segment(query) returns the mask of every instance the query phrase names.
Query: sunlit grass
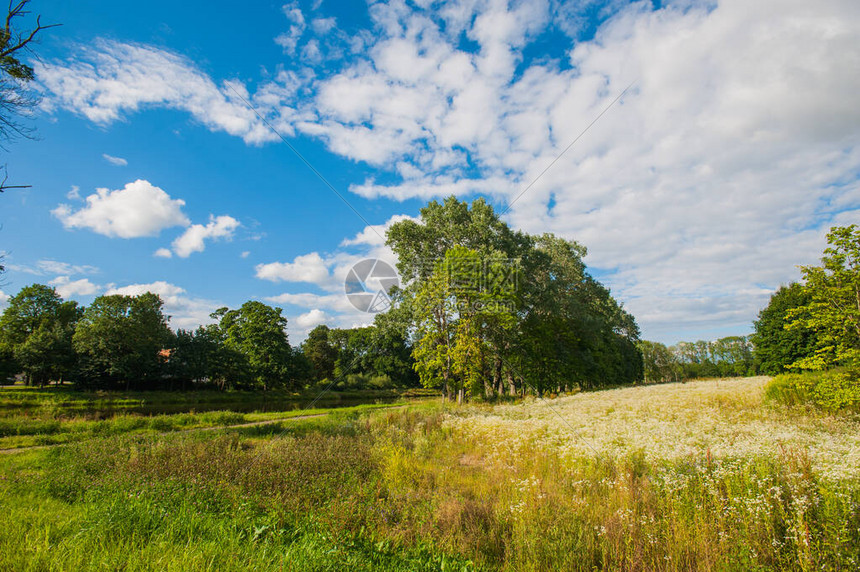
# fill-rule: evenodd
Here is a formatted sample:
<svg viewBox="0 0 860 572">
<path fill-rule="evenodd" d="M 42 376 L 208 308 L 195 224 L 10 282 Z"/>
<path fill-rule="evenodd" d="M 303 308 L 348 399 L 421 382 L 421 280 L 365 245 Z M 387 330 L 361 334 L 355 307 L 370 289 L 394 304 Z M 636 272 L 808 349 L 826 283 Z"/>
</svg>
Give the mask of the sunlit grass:
<svg viewBox="0 0 860 572">
<path fill-rule="evenodd" d="M 130 433 L 139 434 L 151 434 L 233 426 L 243 424 L 267 422 L 282 419 L 326 414 L 334 410 L 328 408 L 313 408 L 282 411 L 243 413 L 228 411 L 212 411 L 196 413 L 168 414 L 149 416 L 126 414 L 115 415 L 106 419 L 93 420 L 86 417 L 57 418 L 23 414 L 0 416 L 0 449 L 10 449 L 36 446 L 62 444 L 100 437 Z M 348 412 L 356 412 L 388 407 L 404 406 L 405 401 L 382 404 L 366 404 L 341 408 Z"/>
<path fill-rule="evenodd" d="M 389 410 L 335 411 L 328 415 L 263 426 L 159 435 L 135 433 L 102 436 L 60 448 L 0 457 L 0 569 L 359 570 L 770 570 L 854 570 L 860 562 L 860 481 L 848 447 L 858 439 L 858 420 L 850 415 L 834 416 L 812 409 L 766 405 L 762 400 L 763 378 L 610 390 L 514 405 L 446 407 L 436 402 Z"/>
</svg>

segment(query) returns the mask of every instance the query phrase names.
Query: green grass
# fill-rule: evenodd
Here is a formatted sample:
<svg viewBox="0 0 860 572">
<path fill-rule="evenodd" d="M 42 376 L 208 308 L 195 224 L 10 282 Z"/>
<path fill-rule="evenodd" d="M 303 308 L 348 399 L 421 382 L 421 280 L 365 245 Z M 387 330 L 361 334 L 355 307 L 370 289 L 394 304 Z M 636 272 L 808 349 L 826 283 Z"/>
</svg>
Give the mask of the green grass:
<svg viewBox="0 0 860 572">
<path fill-rule="evenodd" d="M 0 459 L 0 514 L 0 569 L 19 570 L 59 569 L 63 570 L 110 569 L 139 570 L 346 570 L 474 570 L 467 561 L 436 550 L 430 544 L 401 545 L 351 527 L 361 521 L 373 522 L 377 517 L 372 508 L 379 476 L 373 461 L 370 436 L 359 429 L 359 412 L 337 412 L 330 417 L 297 421 L 273 440 L 257 436 L 187 434 L 163 436 L 115 436 L 63 448 Z"/>
<path fill-rule="evenodd" d="M 75 417 L 69 418 L 59 418 L 19 414 L 0 418 L 0 449 L 11 449 L 36 446 L 64 444 L 111 435 L 132 434 L 152 434 L 231 426 L 330 413 L 335 410 L 328 408 L 314 408 L 283 411 L 240 413 L 229 411 L 216 411 L 148 416 L 121 414 L 106 419 L 96 420 Z M 368 404 L 339 408 L 348 413 L 366 411 L 382 408 L 403 406 L 405 401 L 381 404 Z"/>
<path fill-rule="evenodd" d="M 227 391 L 205 390 L 180 392 L 176 391 L 80 391 L 71 386 L 49 386 L 42 388 L 17 386 L 0 387 L 0 411 L 20 409 L 44 409 L 58 412 L 80 410 L 119 410 L 138 407 L 174 406 L 178 407 L 211 406 L 237 404 L 259 404 L 303 401 L 315 399 L 319 394 L 319 390 L 311 389 L 301 392 L 271 391 L 267 392 L 251 391 Z M 408 389 L 337 391 L 327 391 L 323 397 L 324 401 L 387 399 L 437 396 L 439 391 L 417 388 Z"/>
<path fill-rule="evenodd" d="M 611 435 L 587 453 L 566 454 L 563 447 L 547 446 L 547 432 L 533 423 L 548 405 L 536 402 L 513 406 L 450 408 L 435 402 L 394 409 L 339 409 L 322 416 L 262 426 L 193 432 L 107 434 L 57 448 L 0 456 L 0 570 L 663 570 L 854 570 L 860 562 L 860 477 L 824 478 L 808 452 L 787 446 L 777 456 L 754 451 L 747 454 L 660 457 L 639 449 L 613 454 Z M 691 385 L 623 390 L 605 394 L 618 410 L 647 401 L 655 395 L 679 412 L 685 407 L 711 407 L 705 396 L 721 397 L 720 410 L 730 405 L 739 420 L 761 423 L 761 401 L 742 392 L 729 401 L 733 386 Z M 607 413 L 595 409 L 599 394 L 568 397 L 555 406 L 578 425 L 587 421 L 570 413 L 580 406 L 608 431 Z M 498 415 L 523 417 L 515 446 L 504 432 L 474 433 L 462 429 L 462 420 L 493 425 Z M 804 411 L 786 407 L 778 416 L 800 433 L 808 430 Z"/>
</svg>

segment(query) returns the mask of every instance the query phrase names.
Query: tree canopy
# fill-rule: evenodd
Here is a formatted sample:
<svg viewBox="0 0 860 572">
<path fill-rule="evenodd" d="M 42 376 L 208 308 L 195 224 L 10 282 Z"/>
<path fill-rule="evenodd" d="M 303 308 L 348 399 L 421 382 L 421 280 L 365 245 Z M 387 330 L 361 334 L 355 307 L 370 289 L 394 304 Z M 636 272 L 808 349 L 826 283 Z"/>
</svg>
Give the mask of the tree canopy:
<svg viewBox="0 0 860 572">
<path fill-rule="evenodd" d="M 815 331 L 800 324 L 790 328 L 786 326 L 799 317 L 811 300 L 809 292 L 799 283 L 792 283 L 787 286 L 781 286 L 771 297 L 767 306 L 759 312 L 758 318 L 754 323 L 755 332 L 751 338 L 754 345 L 754 354 L 761 371 L 766 374 L 775 375 L 788 371 L 790 365 L 815 353 Z"/>
<path fill-rule="evenodd" d="M 52 379 L 70 378 L 74 364 L 74 354 L 72 346 L 72 336 L 81 313 L 75 301 L 64 302 L 53 288 L 38 284 L 34 284 L 24 288 L 9 300 L 9 304 L 0 318 L 0 350 L 15 362 L 14 369 L 24 372 L 30 382 L 42 385 Z"/>
<path fill-rule="evenodd" d="M 420 210 L 420 222 L 408 220 L 396 223 L 388 230 L 387 243 L 398 256 L 398 267 L 405 285 L 395 306 L 410 309 L 416 368 L 425 387 L 441 387 L 445 394 L 460 399 L 470 394 L 488 397 L 505 393 L 558 391 L 576 386 L 589 388 L 641 379 L 642 357 L 635 345 L 640 333 L 634 320 L 599 282 L 589 275 L 582 260 L 586 251 L 580 244 L 550 235 L 534 236 L 512 230 L 482 198 L 468 204 L 450 196 L 441 203 L 433 201 Z"/>
<path fill-rule="evenodd" d="M 810 330 L 815 332 L 815 349 L 813 353 L 798 360 L 793 364 L 795 368 L 819 370 L 838 365 L 860 366 L 860 230 L 855 224 L 844 227 L 833 227 L 827 235 L 828 246 L 824 251 L 820 266 L 802 266 L 801 270 L 804 280 L 803 290 L 809 298 L 806 304 L 789 311 L 790 322 L 788 328 L 801 332 Z"/>
<path fill-rule="evenodd" d="M 75 331 L 73 338 L 74 347 L 80 356 L 80 375 L 84 384 L 95 386 L 110 386 L 123 382 L 128 389 L 133 383 L 144 385 L 159 377 L 161 359 L 159 352 L 170 344 L 171 332 L 168 327 L 168 318 L 162 313 L 163 301 L 155 294 L 148 292 L 137 296 L 111 295 L 97 297 L 85 311 Z"/>
</svg>

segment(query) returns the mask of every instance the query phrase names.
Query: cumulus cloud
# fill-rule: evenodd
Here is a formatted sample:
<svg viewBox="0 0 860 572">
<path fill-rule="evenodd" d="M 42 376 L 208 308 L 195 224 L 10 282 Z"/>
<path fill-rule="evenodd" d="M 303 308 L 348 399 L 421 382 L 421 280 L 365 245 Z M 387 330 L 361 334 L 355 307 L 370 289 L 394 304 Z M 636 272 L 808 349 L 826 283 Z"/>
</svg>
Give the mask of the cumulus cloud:
<svg viewBox="0 0 860 572">
<path fill-rule="evenodd" d="M 128 162 L 126 159 L 112 156 L 107 154 L 102 154 L 103 158 L 107 161 L 113 165 L 118 166 L 127 166 Z"/>
<path fill-rule="evenodd" d="M 157 249 L 153 254 L 153 256 L 161 258 L 172 258 L 173 254 L 171 250 L 167 248 L 162 247 Z"/>
<path fill-rule="evenodd" d="M 310 329 L 319 325 L 327 323 L 331 321 L 331 318 L 323 311 L 319 309 L 314 309 L 309 312 L 299 315 L 295 320 L 297 326 L 304 329 Z"/>
<path fill-rule="evenodd" d="M 132 238 L 157 235 L 163 229 L 175 226 L 186 226 L 190 222 L 182 210 L 185 203 L 182 199 L 173 199 L 164 191 L 145 180 L 137 180 L 125 185 L 123 189 L 114 190 L 99 188 L 96 193 L 86 197 L 86 205 L 75 211 L 70 205 L 62 204 L 52 211 L 53 215 L 59 219 L 67 229 L 86 228 L 100 234 L 111 237 Z"/>
<path fill-rule="evenodd" d="M 592 40 L 580 41 L 581 26 L 569 9 L 546 11 L 546 3 L 452 3 L 437 13 L 379 4 L 371 11 L 377 35 L 367 57 L 316 83 L 319 122 L 298 128 L 326 140 L 334 152 L 391 168 L 402 180 L 380 184 L 371 179 L 350 188 L 366 198 L 423 199 L 448 195 L 488 194 L 502 209 L 533 181 L 538 180 L 506 215 L 513 226 L 532 232 L 552 231 L 589 246 L 588 263 L 638 317 L 646 335 L 672 341 L 673 332 L 726 328 L 745 330 L 777 285 L 799 277 L 794 265 L 816 261 L 827 226 L 843 221 L 857 222 L 860 211 L 860 109 L 855 104 L 860 78 L 854 71 L 860 61 L 860 6 L 848 0 L 829 0 L 819 3 L 724 0 L 717 2 L 667 3 L 657 10 L 644 3 L 612 4 Z M 551 22 L 573 36 L 559 59 L 527 60 L 522 49 Z M 634 87 L 542 177 L 538 175 L 635 79 Z M 478 48 L 461 49 L 462 33 Z"/>
<path fill-rule="evenodd" d="M 662 3 L 560 3 L 538 0 L 511 3 L 462 0 L 429 10 L 400 3 L 374 3 L 369 8 L 371 28 L 344 37 L 333 22 L 309 21 L 294 3 L 285 8 L 289 28 L 280 43 L 287 52 L 304 53 L 322 28 L 343 44 L 336 50 L 328 43 L 319 57 L 340 53 L 342 61 L 311 70 L 298 63 L 250 95 L 238 81 L 229 85 L 255 102 L 287 136 L 297 131 L 323 141 L 333 153 L 378 167 L 384 174 L 353 185 L 350 190 L 366 198 L 421 199 L 449 195 L 488 194 L 502 209 L 534 180 L 534 184 L 505 215 L 513 226 L 532 232 L 551 231 L 589 246 L 588 263 L 640 319 L 645 335 L 671 341 L 672 331 L 700 328 L 747 328 L 773 288 L 798 276 L 794 264 L 815 262 L 821 251 L 827 226 L 860 219 L 860 110 L 855 101 L 860 89 L 860 4 L 853 0 L 759 0 L 690 0 Z M 185 58 L 147 46 L 98 42 L 73 62 L 44 64 L 37 72 L 54 95 L 49 101 L 103 124 L 148 104 L 185 109 L 210 129 L 225 131 L 252 143 L 274 140 L 225 88 L 216 84 Z M 294 267 L 297 261 L 257 266 L 258 277 L 289 281 L 305 272 L 324 282 L 318 261 L 314 269 Z M 633 87 L 546 174 L 539 176 L 634 79 Z M 543 57 L 527 56 L 549 30 L 570 35 Z M 345 240 L 344 248 L 374 241 L 370 233 Z M 599 21 L 593 36 L 584 36 L 585 23 L 596 13 Z M 340 264 L 318 255 L 330 277 Z"/>
<path fill-rule="evenodd" d="M 186 258 L 194 252 L 202 252 L 205 248 L 206 240 L 231 239 L 235 231 L 240 225 L 239 221 L 228 215 L 215 216 L 210 214 L 210 221 L 207 225 L 195 224 L 188 227 L 184 233 L 173 241 L 172 246 L 176 255 L 182 258 Z M 161 248 L 158 252 L 166 250 Z"/>
<path fill-rule="evenodd" d="M 184 288 L 165 281 L 157 281 L 150 283 L 142 283 L 110 288 L 104 294 L 109 295 L 118 294 L 122 295 L 135 296 L 149 292 L 159 295 L 164 303 L 164 313 L 170 316 L 170 325 L 174 328 L 193 329 L 200 325 L 214 322 L 209 315 L 215 310 L 223 305 L 216 301 L 188 296 Z"/>
<path fill-rule="evenodd" d="M 396 223 L 405 220 L 410 220 L 418 222 L 421 219 L 407 215 L 394 215 L 382 225 L 375 225 L 367 226 L 353 238 L 349 239 L 345 239 L 340 243 L 340 247 L 361 245 L 376 246 L 384 246 L 386 233 L 391 226 Z"/>
<path fill-rule="evenodd" d="M 5 293 L 1 290 L 0 291 L 0 308 L 5 308 L 8 304 L 8 302 L 10 298 L 10 296 Z"/>
<path fill-rule="evenodd" d="M 304 282 L 323 285 L 330 281 L 329 263 L 322 258 L 316 251 L 308 254 L 296 257 L 292 262 L 278 262 L 259 264 L 255 267 L 257 278 L 277 282 Z"/>
<path fill-rule="evenodd" d="M 61 297 L 66 298 L 77 296 L 89 296 L 97 294 L 101 290 L 100 286 L 93 284 L 90 280 L 85 278 L 76 280 L 71 280 L 69 276 L 59 276 L 49 282 L 56 290 Z"/>
</svg>

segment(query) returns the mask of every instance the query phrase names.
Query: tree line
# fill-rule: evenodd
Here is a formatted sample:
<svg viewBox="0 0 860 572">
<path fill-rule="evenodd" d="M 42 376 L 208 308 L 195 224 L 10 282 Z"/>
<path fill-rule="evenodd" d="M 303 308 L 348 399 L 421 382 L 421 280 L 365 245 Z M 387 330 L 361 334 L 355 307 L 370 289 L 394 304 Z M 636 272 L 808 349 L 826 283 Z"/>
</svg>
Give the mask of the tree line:
<svg viewBox="0 0 860 572">
<path fill-rule="evenodd" d="M 535 236 L 512 230 L 484 200 L 478 199 L 469 204 L 452 197 L 422 207 L 419 220 L 399 221 L 388 230 L 387 243 L 398 257 L 402 285 L 391 290 L 391 308 L 375 316 L 373 326 L 345 329 L 317 326 L 300 346 L 290 346 L 281 309 L 251 300 L 237 309 L 222 308 L 211 314 L 214 323 L 191 330 L 171 330 L 160 299 L 156 294 L 98 296 L 87 308 L 61 298 L 54 288 L 36 283 L 20 290 L 0 317 L 0 377 L 22 376 L 33 385 L 65 380 L 86 388 L 155 388 L 282 389 L 296 391 L 314 386 L 336 389 L 423 387 L 439 389 L 447 398 L 460 400 L 600 388 L 641 381 L 654 382 L 839 368 L 858 368 L 860 360 L 860 233 L 855 226 L 832 228 L 821 266 L 802 267 L 804 281 L 779 288 L 757 318 L 753 336 L 731 336 L 712 341 L 683 342 L 670 346 L 640 339 L 636 321 L 587 270 L 583 261 L 585 246 L 548 234 Z"/>
<path fill-rule="evenodd" d="M 704 378 L 729 377 L 739 377 L 759 374 L 760 368 L 755 356 L 754 344 L 748 336 L 730 336 L 711 341 L 680 342 L 670 347 L 658 342 L 643 340 L 638 345 L 643 357 L 644 381 L 655 383 Z"/>
<path fill-rule="evenodd" d="M 433 201 L 421 209 L 419 222 L 404 220 L 390 227 L 386 241 L 398 257 L 403 286 L 391 290 L 391 308 L 375 316 L 373 326 L 343 330 L 318 325 L 298 348 L 289 344 L 282 310 L 253 300 L 236 309 L 221 308 L 211 315 L 215 323 L 192 330 L 170 330 L 161 299 L 155 294 L 99 296 L 88 308 L 62 299 L 52 287 L 36 284 L 23 289 L 11 299 L 0 320 L 0 367 L 4 376 L 22 374 L 29 383 L 39 385 L 64 379 L 89 388 L 183 388 L 204 386 L 225 389 L 299 389 L 314 386 L 348 389 L 424 386 L 439 389 L 448 398 L 459 400 L 596 388 L 640 381 L 643 374 L 638 325 L 605 287 L 585 270 L 585 246 L 548 234 L 534 236 L 512 230 L 482 198 L 469 204 L 451 197 L 442 202 Z"/>
<path fill-rule="evenodd" d="M 220 308 L 210 316 L 217 322 L 190 330 L 171 330 L 160 297 L 155 294 L 99 296 L 87 308 L 61 298 L 54 288 L 34 283 L 14 295 L 0 318 L 0 376 L 7 380 L 21 374 L 28 385 L 43 386 L 51 382 L 71 382 L 84 389 L 183 389 L 200 388 L 296 391 L 340 377 L 329 389 L 393 388 L 417 385 L 407 344 L 394 334 L 380 333 L 377 327 L 342 330 L 317 327 L 302 346 L 290 346 L 281 309 L 256 301 L 245 302 L 239 309 Z M 333 340 L 329 354 L 319 348 L 320 333 Z"/>
</svg>

